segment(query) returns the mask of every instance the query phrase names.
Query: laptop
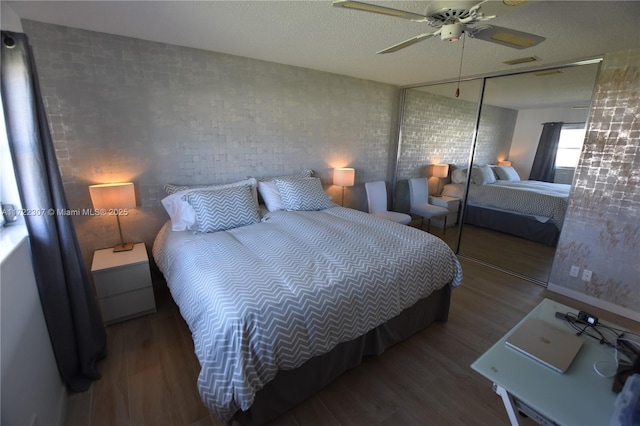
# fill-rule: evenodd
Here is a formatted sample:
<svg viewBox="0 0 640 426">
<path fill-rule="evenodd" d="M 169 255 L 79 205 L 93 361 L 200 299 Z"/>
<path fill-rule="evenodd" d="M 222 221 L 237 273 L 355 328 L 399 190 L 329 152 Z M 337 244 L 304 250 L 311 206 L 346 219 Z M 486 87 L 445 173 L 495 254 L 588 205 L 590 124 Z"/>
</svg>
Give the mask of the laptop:
<svg viewBox="0 0 640 426">
<path fill-rule="evenodd" d="M 506 345 L 560 373 L 566 372 L 569 367 L 582 346 L 584 340 L 572 333 L 558 329 L 547 323 L 537 318 L 528 318 L 506 339 Z"/>
</svg>

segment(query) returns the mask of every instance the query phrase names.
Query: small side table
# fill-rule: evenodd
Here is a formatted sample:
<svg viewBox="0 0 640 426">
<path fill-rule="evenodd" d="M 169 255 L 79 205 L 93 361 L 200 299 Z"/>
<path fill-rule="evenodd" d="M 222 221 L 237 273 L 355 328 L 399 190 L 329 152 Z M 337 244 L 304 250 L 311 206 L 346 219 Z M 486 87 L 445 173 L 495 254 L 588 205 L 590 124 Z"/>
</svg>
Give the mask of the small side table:
<svg viewBox="0 0 640 426">
<path fill-rule="evenodd" d="M 150 313 L 155 312 L 156 308 L 147 252 L 144 243 L 134 244 L 134 249 L 130 251 L 114 252 L 112 248 L 95 251 L 91 270 L 104 323 L 109 324 L 125 320 Z"/>
<path fill-rule="evenodd" d="M 458 214 L 460 203 L 460 199 L 452 197 L 446 196 L 429 196 L 429 204 L 437 206 L 446 208 L 449 212 L 446 216 L 446 220 L 443 218 L 435 218 L 432 220 L 432 224 L 437 227 L 445 229 L 445 223 L 447 227 L 455 226 L 458 220 Z"/>
</svg>

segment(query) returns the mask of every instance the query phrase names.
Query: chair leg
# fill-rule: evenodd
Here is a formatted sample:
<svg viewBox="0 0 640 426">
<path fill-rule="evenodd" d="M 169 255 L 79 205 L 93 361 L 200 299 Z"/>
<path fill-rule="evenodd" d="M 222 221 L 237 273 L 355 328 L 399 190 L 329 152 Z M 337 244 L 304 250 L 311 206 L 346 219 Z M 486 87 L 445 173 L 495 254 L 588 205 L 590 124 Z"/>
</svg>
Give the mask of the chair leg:
<svg viewBox="0 0 640 426">
<path fill-rule="evenodd" d="M 444 216 L 444 222 L 443 235 L 447 234 L 446 233 L 447 221 L 447 216 Z"/>
<path fill-rule="evenodd" d="M 430 220 L 432 219 L 428 218 L 427 223 L 427 232 L 430 232 Z"/>
</svg>

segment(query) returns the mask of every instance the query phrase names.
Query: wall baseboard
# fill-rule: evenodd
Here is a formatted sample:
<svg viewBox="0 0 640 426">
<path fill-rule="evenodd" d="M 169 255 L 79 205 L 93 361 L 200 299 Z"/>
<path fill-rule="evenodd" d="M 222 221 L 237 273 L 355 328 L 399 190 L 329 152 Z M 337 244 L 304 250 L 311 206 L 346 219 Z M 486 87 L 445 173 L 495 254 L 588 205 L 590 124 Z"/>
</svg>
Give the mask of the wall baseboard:
<svg viewBox="0 0 640 426">
<path fill-rule="evenodd" d="M 548 290 L 577 300 L 589 304 L 635 321 L 640 322 L 640 312 L 634 311 L 606 301 L 599 299 L 593 297 L 577 291 L 551 283 L 549 283 L 547 287 Z"/>
</svg>

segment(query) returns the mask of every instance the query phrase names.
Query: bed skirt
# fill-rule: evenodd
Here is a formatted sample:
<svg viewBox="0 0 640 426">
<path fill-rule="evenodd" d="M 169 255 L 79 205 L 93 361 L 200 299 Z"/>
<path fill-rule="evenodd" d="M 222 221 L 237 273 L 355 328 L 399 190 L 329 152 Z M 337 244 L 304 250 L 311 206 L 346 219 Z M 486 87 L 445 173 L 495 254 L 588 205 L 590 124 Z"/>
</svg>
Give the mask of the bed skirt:
<svg viewBox="0 0 640 426">
<path fill-rule="evenodd" d="M 390 320 L 356 339 L 340 344 L 329 352 L 311 359 L 296 369 L 280 371 L 273 380 L 256 393 L 254 403 L 248 411 L 238 411 L 233 418 L 243 425 L 259 425 L 275 419 L 315 394 L 346 371 L 359 365 L 364 357 L 381 354 L 385 349 L 416 334 L 434 321 L 447 322 L 452 289 L 449 284 L 425 298 L 420 300 L 414 305 Z"/>
<path fill-rule="evenodd" d="M 560 232 L 555 224 L 549 222 L 543 223 L 529 216 L 499 210 L 483 208 L 475 205 L 467 205 L 464 218 L 464 223 L 480 227 L 491 229 L 527 239 L 528 240 L 541 243 L 552 247 L 557 245 Z"/>
</svg>

